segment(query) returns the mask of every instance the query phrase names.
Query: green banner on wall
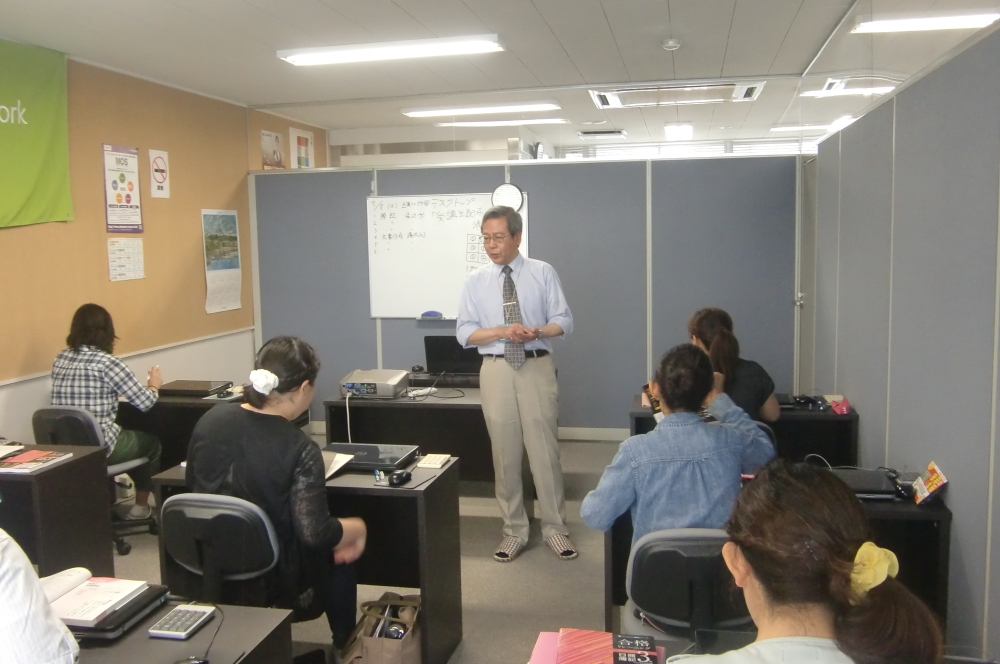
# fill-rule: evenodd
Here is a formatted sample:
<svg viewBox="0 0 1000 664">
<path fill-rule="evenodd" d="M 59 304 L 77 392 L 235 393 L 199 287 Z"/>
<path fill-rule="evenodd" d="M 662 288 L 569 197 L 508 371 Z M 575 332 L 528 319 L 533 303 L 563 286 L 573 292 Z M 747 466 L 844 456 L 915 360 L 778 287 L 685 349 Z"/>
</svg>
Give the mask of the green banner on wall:
<svg viewBox="0 0 1000 664">
<path fill-rule="evenodd" d="M 67 100 L 67 68 L 65 55 L 48 49 L 0 40 L 0 228 L 55 221 L 72 220 L 73 214 L 69 175 Z"/>
</svg>

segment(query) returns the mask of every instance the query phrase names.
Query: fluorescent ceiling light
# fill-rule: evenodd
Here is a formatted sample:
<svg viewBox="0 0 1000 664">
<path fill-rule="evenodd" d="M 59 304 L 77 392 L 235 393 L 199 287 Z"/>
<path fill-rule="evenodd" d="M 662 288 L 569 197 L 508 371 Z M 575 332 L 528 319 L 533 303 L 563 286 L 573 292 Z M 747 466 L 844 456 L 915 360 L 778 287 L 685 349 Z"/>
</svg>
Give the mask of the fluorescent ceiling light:
<svg viewBox="0 0 1000 664">
<path fill-rule="evenodd" d="M 473 115 L 526 112 L 561 110 L 561 106 L 554 102 L 535 102 L 531 103 L 522 103 L 486 106 L 474 106 L 443 108 L 402 109 L 402 114 L 412 118 L 435 117 L 446 117 L 462 115 Z"/>
<path fill-rule="evenodd" d="M 688 124 L 683 124 L 681 125 L 665 125 L 664 129 L 666 140 L 678 141 L 689 140 L 693 139 L 693 126 Z"/>
<path fill-rule="evenodd" d="M 901 19 L 859 21 L 852 31 L 854 33 L 878 33 L 962 29 L 974 29 L 988 26 L 1000 18 L 1000 14 L 987 14 L 956 16 L 947 16 Z"/>
<path fill-rule="evenodd" d="M 443 123 L 435 123 L 435 127 L 495 127 L 510 126 L 533 125 L 564 124 L 569 122 L 565 119 L 558 118 L 554 119 L 534 119 L 512 120 L 478 121 L 463 121 Z"/>
<path fill-rule="evenodd" d="M 297 66 L 350 63 L 428 57 L 496 52 L 505 50 L 498 44 L 497 34 L 460 37 L 346 45 L 330 47 L 287 50 L 279 50 L 276 56 Z"/>
<path fill-rule="evenodd" d="M 813 97 L 820 98 L 840 96 L 867 96 L 887 94 L 896 88 L 894 86 L 881 86 L 879 87 L 843 88 L 824 90 L 807 91 L 800 94 L 801 97 Z"/>
</svg>

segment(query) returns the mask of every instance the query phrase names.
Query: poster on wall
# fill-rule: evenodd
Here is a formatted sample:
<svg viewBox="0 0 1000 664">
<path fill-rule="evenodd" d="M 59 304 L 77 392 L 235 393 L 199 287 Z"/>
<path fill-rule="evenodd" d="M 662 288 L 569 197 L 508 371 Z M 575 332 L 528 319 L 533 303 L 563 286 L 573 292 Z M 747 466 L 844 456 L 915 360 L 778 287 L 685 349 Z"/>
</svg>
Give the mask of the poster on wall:
<svg viewBox="0 0 1000 664">
<path fill-rule="evenodd" d="M 237 215 L 235 210 L 203 210 L 201 211 L 202 221 L 204 257 L 206 280 L 206 313 L 216 313 L 241 308 L 242 271 L 241 273 Z"/>
<path fill-rule="evenodd" d="M 109 275 L 112 282 L 144 278 L 144 254 L 142 238 L 108 238 Z"/>
<path fill-rule="evenodd" d="M 0 228 L 74 219 L 69 176 L 66 55 L 56 51 L 0 39 Z"/>
<path fill-rule="evenodd" d="M 314 142 L 313 133 L 293 128 L 289 128 L 290 140 L 290 145 L 292 150 L 291 161 L 291 168 L 295 169 L 302 168 L 312 168 L 315 166 L 314 155 Z"/>
<path fill-rule="evenodd" d="M 263 170 L 269 170 L 282 169 L 286 168 L 284 160 L 284 147 L 282 134 L 276 132 L 261 130 L 261 146 L 262 166 Z"/>
<path fill-rule="evenodd" d="M 107 233 L 142 233 L 142 222 L 139 185 L 139 169 L 138 150 L 133 148 L 104 144 L 104 156 L 106 219 Z"/>
<path fill-rule="evenodd" d="M 150 192 L 152 198 L 170 198 L 170 191 L 169 168 L 168 153 L 165 151 L 153 150 L 149 150 L 150 176 Z"/>
</svg>

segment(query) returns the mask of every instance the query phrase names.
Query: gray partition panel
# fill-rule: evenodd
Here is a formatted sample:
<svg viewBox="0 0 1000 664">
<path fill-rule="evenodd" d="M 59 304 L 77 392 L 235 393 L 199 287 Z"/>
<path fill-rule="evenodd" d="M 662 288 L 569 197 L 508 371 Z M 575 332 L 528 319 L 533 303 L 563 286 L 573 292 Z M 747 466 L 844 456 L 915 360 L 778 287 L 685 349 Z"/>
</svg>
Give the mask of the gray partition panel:
<svg viewBox="0 0 1000 664">
<path fill-rule="evenodd" d="M 837 317 L 840 199 L 840 133 L 819 144 L 816 241 L 815 339 L 814 344 L 814 356 L 810 358 L 803 357 L 802 361 L 812 361 L 814 365 L 812 391 L 831 394 L 836 388 L 836 347 Z M 810 386 L 802 386 L 804 390 L 809 391 Z"/>
<path fill-rule="evenodd" d="M 998 177 L 1000 170 L 1000 106 L 1000 33 L 995 33 L 900 94 L 896 101 L 896 168 L 889 430 L 889 462 L 899 467 L 920 468 L 933 459 L 940 463 L 950 482 L 946 499 L 955 516 L 951 557 L 949 643 L 969 645 L 982 643 L 987 514 L 989 483 L 992 370 L 997 253 Z"/>
<path fill-rule="evenodd" d="M 574 316 L 575 331 L 563 340 L 553 340 L 560 385 L 560 425 L 566 427 L 602 427 L 627 428 L 630 399 L 646 380 L 645 355 L 645 163 L 620 162 L 593 164 L 537 164 L 511 167 L 511 181 L 528 193 L 531 256 L 552 264 L 557 271 Z"/>
<path fill-rule="evenodd" d="M 304 338 L 315 347 L 323 364 L 312 409 L 313 419 L 324 419 L 322 400 L 338 393 L 339 380 L 352 369 L 376 366 L 375 323 L 370 317 L 366 239 L 366 198 L 370 189 L 371 171 L 303 174 L 268 174 L 255 176 L 261 301 L 261 326 L 263 339 L 289 334 Z"/>
<path fill-rule="evenodd" d="M 860 464 L 869 468 L 885 464 L 885 432 L 888 368 L 890 258 L 891 243 L 893 103 L 887 103 L 842 131 L 841 146 L 839 331 L 837 338 L 837 392 L 845 395 L 861 412 L 859 443 Z"/>
<path fill-rule="evenodd" d="M 796 161 L 794 157 L 654 162 L 652 173 L 653 219 L 653 337 L 654 363 L 668 348 L 688 340 L 685 324 L 692 313 L 701 307 L 716 306 L 727 310 L 733 317 L 742 356 L 759 362 L 771 375 L 778 391 L 790 392 L 793 380 L 795 196 Z"/>
<path fill-rule="evenodd" d="M 504 183 L 504 169 L 502 166 L 462 167 L 377 170 L 378 196 L 451 194 L 492 192 L 497 186 Z M 387 368 L 399 368 L 408 369 L 415 364 L 426 365 L 423 340 L 424 335 L 454 334 L 455 326 L 454 321 L 427 322 L 404 319 L 382 319 L 383 366 Z"/>
</svg>

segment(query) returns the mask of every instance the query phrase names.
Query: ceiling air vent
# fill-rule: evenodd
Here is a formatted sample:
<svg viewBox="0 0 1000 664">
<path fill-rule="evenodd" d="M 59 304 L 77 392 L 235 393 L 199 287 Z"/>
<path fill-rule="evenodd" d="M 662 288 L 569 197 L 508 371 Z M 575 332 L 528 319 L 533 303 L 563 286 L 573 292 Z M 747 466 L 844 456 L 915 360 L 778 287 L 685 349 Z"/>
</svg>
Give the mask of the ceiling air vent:
<svg viewBox="0 0 1000 664">
<path fill-rule="evenodd" d="M 749 83 L 715 83 L 703 85 L 689 85 L 624 88 L 613 90 L 590 90 L 589 92 L 598 109 L 631 108 L 751 101 L 758 97 L 765 83 L 765 81 Z"/>
<path fill-rule="evenodd" d="M 592 130 L 590 131 L 582 131 L 578 132 L 579 138 L 586 141 L 601 141 L 624 140 L 627 134 L 625 130 Z"/>
</svg>

